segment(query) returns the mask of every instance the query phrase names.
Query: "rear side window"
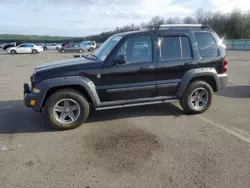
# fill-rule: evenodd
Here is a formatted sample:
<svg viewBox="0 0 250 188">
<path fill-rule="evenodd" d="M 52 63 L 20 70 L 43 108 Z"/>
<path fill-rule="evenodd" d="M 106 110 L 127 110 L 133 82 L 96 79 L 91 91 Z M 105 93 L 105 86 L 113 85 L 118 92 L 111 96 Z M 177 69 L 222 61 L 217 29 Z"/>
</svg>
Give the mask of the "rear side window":
<svg viewBox="0 0 250 188">
<path fill-rule="evenodd" d="M 190 41 L 189 41 L 188 37 L 182 36 L 178 37 L 178 36 L 174 37 L 162 37 L 161 42 L 160 59 L 162 60 L 177 59 L 181 59 L 192 58 L 191 51 Z"/>
<path fill-rule="evenodd" d="M 177 59 L 181 58 L 181 53 L 180 42 L 179 37 L 163 37 L 161 41 L 161 60 L 172 59 Z"/>
<path fill-rule="evenodd" d="M 202 32 L 204 33 L 195 33 L 195 38 L 199 49 L 200 55 L 202 58 L 211 57 L 215 57 L 219 56 L 219 53 L 217 45 L 215 40 L 213 36 L 209 33 Z"/>
<path fill-rule="evenodd" d="M 26 44 L 27 49 L 28 48 L 32 48 L 34 46 L 31 44 Z"/>
</svg>

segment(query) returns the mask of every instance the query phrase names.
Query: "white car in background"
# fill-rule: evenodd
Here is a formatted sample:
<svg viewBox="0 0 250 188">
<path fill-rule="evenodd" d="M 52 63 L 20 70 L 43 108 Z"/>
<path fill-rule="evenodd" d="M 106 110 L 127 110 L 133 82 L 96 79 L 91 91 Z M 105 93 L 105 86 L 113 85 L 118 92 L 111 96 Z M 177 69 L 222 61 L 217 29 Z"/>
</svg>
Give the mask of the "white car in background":
<svg viewBox="0 0 250 188">
<path fill-rule="evenodd" d="M 34 44 L 26 43 L 25 44 L 21 44 L 15 47 L 11 47 L 6 50 L 8 53 L 13 54 L 29 53 L 36 54 L 43 51 L 43 47 L 42 46 L 38 46 Z"/>
<path fill-rule="evenodd" d="M 80 46 L 84 47 L 86 50 L 91 52 L 95 50 L 97 47 L 96 42 L 94 41 L 82 41 L 80 44 Z"/>
</svg>

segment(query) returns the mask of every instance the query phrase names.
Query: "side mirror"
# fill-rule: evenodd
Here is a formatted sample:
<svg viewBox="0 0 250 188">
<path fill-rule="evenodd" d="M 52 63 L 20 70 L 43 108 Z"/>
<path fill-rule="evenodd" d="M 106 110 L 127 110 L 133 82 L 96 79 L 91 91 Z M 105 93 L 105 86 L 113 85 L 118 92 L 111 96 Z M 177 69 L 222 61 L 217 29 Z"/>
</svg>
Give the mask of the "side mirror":
<svg viewBox="0 0 250 188">
<path fill-rule="evenodd" d="M 117 56 L 114 60 L 115 64 L 121 65 L 126 63 L 125 56 L 124 55 L 121 55 Z"/>
</svg>

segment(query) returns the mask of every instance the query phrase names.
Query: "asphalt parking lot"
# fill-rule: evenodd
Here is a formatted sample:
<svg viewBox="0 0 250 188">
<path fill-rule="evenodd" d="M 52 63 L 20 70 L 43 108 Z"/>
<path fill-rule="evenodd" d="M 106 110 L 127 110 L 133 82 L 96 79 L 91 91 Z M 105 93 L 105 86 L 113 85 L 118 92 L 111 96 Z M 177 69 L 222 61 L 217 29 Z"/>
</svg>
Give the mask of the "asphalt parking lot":
<svg viewBox="0 0 250 188">
<path fill-rule="evenodd" d="M 250 52 L 229 51 L 229 84 L 227 88 L 215 96 L 213 104 L 209 111 L 201 115 L 191 116 L 184 115 L 178 104 L 165 104 L 92 112 L 86 124 L 74 130 L 59 132 L 53 130 L 44 120 L 42 115 L 24 107 L 22 100 L 23 94 L 23 83 L 28 82 L 34 68 L 40 64 L 67 58 L 71 58 L 74 54 L 61 54 L 53 51 L 32 55 L 10 55 L 0 52 L 0 188 L 19 187 L 47 187 L 60 188 L 65 187 L 116 188 L 121 187 L 150 188 L 177 187 L 204 188 L 208 187 L 221 188 L 250 188 Z"/>
</svg>

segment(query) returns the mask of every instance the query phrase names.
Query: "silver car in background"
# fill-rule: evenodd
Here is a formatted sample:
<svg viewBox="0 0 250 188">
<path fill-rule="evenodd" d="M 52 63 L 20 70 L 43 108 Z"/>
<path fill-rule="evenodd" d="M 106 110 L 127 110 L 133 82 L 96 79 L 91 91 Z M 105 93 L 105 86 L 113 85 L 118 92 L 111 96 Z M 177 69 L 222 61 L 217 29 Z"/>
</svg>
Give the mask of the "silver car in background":
<svg viewBox="0 0 250 188">
<path fill-rule="evenodd" d="M 47 43 L 45 47 L 44 45 L 44 50 L 59 50 L 62 46 L 60 44 L 54 43 L 49 43 L 48 45 Z"/>
<path fill-rule="evenodd" d="M 82 46 L 78 45 L 80 44 L 70 43 L 72 44 L 69 44 L 66 46 L 59 49 L 58 51 L 62 53 L 71 52 L 76 52 L 81 53 L 87 50 L 86 49 L 86 48 Z"/>
</svg>

